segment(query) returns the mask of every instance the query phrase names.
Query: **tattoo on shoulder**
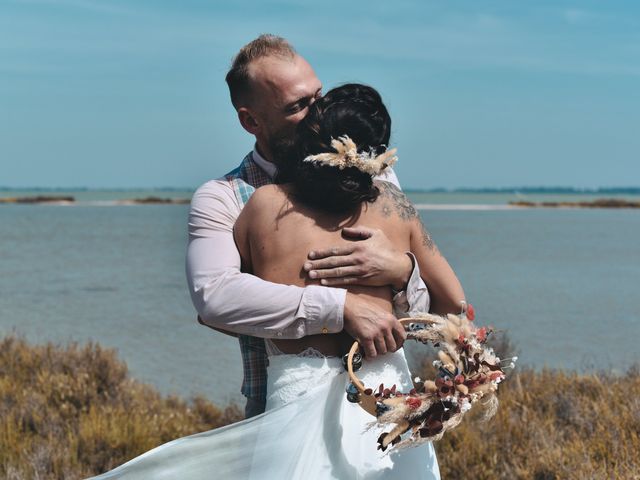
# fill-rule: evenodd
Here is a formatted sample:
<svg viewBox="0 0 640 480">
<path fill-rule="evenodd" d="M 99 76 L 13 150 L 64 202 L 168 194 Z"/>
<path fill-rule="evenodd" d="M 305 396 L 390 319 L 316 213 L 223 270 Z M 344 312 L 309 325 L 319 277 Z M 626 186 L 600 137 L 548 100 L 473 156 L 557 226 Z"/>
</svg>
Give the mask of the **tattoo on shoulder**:
<svg viewBox="0 0 640 480">
<path fill-rule="evenodd" d="M 433 251 L 437 250 L 437 247 L 430 234 L 426 228 L 421 220 L 420 221 L 422 229 L 422 244 L 430 250 Z"/>
<path fill-rule="evenodd" d="M 415 208 L 400 189 L 392 183 L 384 182 L 380 182 L 378 186 L 380 190 L 383 202 L 381 205 L 381 212 L 384 217 L 389 217 L 394 211 L 402 220 L 407 221 L 417 218 L 420 223 L 422 232 L 422 242 L 425 247 L 432 251 L 436 251 L 437 247 L 433 239 L 421 220 L 419 215 Z"/>
<path fill-rule="evenodd" d="M 382 206 L 382 212 L 385 217 L 391 214 L 391 208 L 393 208 L 403 221 L 418 217 L 417 211 L 401 190 L 392 183 L 385 182 L 381 182 L 378 186 L 383 197 L 386 200 Z"/>
<path fill-rule="evenodd" d="M 382 216 L 387 218 L 391 215 L 392 211 L 390 204 L 386 202 L 382 205 L 381 210 Z"/>
</svg>

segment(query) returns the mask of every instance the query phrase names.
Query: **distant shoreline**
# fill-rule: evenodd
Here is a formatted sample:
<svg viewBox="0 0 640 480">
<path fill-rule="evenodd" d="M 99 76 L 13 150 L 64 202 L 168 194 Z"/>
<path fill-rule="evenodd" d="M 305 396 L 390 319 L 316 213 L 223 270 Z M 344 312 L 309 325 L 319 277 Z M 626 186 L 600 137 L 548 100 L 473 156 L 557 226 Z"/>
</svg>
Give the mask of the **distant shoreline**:
<svg viewBox="0 0 640 480">
<path fill-rule="evenodd" d="M 452 203 L 416 203 L 414 207 L 418 210 L 508 210 L 538 208 L 576 208 L 599 209 L 633 209 L 640 208 L 640 201 L 617 198 L 598 198 L 594 200 L 570 201 L 541 201 L 519 200 L 506 201 L 506 203 L 486 204 Z M 35 195 L 20 197 L 0 197 L 0 204 L 70 206 L 125 206 L 148 205 L 186 205 L 190 203 L 190 198 L 176 198 L 152 196 L 124 199 L 100 200 L 91 200 L 77 201 L 74 196 L 66 195 Z"/>
<path fill-rule="evenodd" d="M 0 198 L 0 203 L 5 204 L 41 204 L 45 203 L 54 204 L 71 204 L 75 202 L 75 198 L 72 196 L 56 196 L 41 195 L 37 196 L 17 197 L 6 197 Z"/>
<path fill-rule="evenodd" d="M 447 193 L 500 194 L 512 194 L 517 195 L 521 194 L 580 195 L 598 195 L 617 194 L 640 195 L 640 187 L 606 187 L 588 188 L 566 187 L 491 187 L 469 188 L 461 187 L 448 189 L 444 188 L 417 189 L 407 188 L 402 189 L 408 193 Z"/>
<path fill-rule="evenodd" d="M 407 193 L 420 194 L 418 193 L 471 194 L 502 194 L 525 195 L 531 194 L 572 195 L 640 195 L 640 186 L 583 188 L 577 187 L 556 186 L 552 187 L 532 186 L 510 186 L 508 187 L 464 187 L 446 188 L 442 187 L 422 188 L 414 188 L 406 187 L 402 189 Z M 193 192 L 197 189 L 193 187 L 101 187 L 97 188 L 85 187 L 20 187 L 0 186 L 0 192 L 124 192 Z"/>
<path fill-rule="evenodd" d="M 593 201 L 561 202 L 537 202 L 518 200 L 520 201 L 510 201 L 509 205 L 514 207 L 531 208 L 603 208 L 607 209 L 632 208 L 640 208 L 640 201 L 630 201 L 618 199 L 605 198 L 601 198 Z"/>
<path fill-rule="evenodd" d="M 59 196 L 40 195 L 36 196 L 16 197 L 0 197 L 0 204 L 25 204 L 29 205 L 36 204 L 59 205 L 73 205 L 78 204 L 74 196 Z M 151 196 L 147 197 L 129 199 L 115 200 L 108 202 L 94 202 L 95 205 L 101 205 L 110 204 L 115 205 L 179 205 L 190 204 L 190 198 L 166 198 Z"/>
</svg>

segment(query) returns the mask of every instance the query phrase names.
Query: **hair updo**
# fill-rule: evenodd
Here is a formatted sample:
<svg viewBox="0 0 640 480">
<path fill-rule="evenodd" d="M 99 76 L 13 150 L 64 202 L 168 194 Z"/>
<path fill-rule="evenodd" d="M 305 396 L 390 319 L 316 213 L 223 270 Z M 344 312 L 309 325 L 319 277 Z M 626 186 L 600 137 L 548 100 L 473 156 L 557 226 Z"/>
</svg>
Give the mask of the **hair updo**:
<svg viewBox="0 0 640 480">
<path fill-rule="evenodd" d="M 378 188 L 374 186 L 372 176 L 353 167 L 341 169 L 335 167 L 312 162 L 303 162 L 306 156 L 336 151 L 331 145 L 331 140 L 347 134 L 357 146 L 358 153 L 371 151 L 378 155 L 386 151 L 390 136 L 391 120 L 388 112 L 378 92 L 371 87 L 359 84 L 347 84 L 331 90 L 309 107 L 308 115 L 298 124 L 294 144 L 281 166 L 276 180 L 280 183 L 289 182 L 293 183 L 293 194 L 296 199 L 311 207 L 334 213 L 342 213 L 352 210 L 363 202 L 374 202 L 379 194 Z"/>
</svg>

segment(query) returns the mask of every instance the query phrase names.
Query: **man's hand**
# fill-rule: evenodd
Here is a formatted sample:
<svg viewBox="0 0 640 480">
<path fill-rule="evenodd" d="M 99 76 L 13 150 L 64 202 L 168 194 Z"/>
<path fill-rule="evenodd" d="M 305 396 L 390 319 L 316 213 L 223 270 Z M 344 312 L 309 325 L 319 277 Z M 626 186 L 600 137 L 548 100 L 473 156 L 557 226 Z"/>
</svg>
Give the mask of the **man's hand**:
<svg viewBox="0 0 640 480">
<path fill-rule="evenodd" d="M 371 286 L 381 286 L 390 285 L 397 290 L 404 290 L 413 269 L 413 264 L 410 256 L 401 251 L 395 249 L 382 230 L 363 227 L 354 227 L 341 230 L 344 237 L 355 241 L 346 246 L 336 247 L 311 251 L 308 256 L 309 260 L 303 265 L 310 279 L 321 279 L 321 284 L 328 286 L 362 285 Z"/>
<path fill-rule="evenodd" d="M 377 306 L 347 291 L 344 310 L 344 330 L 360 343 L 367 357 L 372 358 L 379 355 L 395 351 L 401 348 L 406 338 L 406 332 L 396 317 Z"/>
</svg>

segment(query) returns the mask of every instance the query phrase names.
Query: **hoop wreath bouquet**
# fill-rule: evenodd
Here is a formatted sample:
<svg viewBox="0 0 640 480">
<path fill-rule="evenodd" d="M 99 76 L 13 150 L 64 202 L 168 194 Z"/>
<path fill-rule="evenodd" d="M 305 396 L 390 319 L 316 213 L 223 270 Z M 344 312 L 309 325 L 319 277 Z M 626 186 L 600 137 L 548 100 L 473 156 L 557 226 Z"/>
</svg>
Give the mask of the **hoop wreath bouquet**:
<svg viewBox="0 0 640 480">
<path fill-rule="evenodd" d="M 479 402 L 485 407 L 485 419 L 491 418 L 497 411 L 498 403 L 496 392 L 499 384 L 506 376 L 504 369 L 513 367 L 517 357 L 501 361 L 485 343 L 492 330 L 485 327 L 477 328 L 473 323 L 475 314 L 472 305 L 463 304 L 462 312 L 459 316 L 451 314 L 444 316 L 424 314 L 400 320 L 407 331 L 407 338 L 439 347 L 438 359 L 433 362 L 437 370 L 435 379 L 422 382 L 417 379 L 417 387 L 406 393 L 397 391 L 395 385 L 388 388 L 381 383 L 376 391 L 364 385 L 354 373 L 362 366 L 362 357 L 359 352 L 359 345 L 356 341 L 344 359 L 351 381 L 346 390 L 348 401 L 359 404 L 363 409 L 375 417 L 377 424 L 392 427 L 389 431 L 382 433 L 378 439 L 378 448 L 384 451 L 390 446 L 405 448 L 440 439 L 446 431 L 455 428 L 470 409 Z"/>
</svg>

